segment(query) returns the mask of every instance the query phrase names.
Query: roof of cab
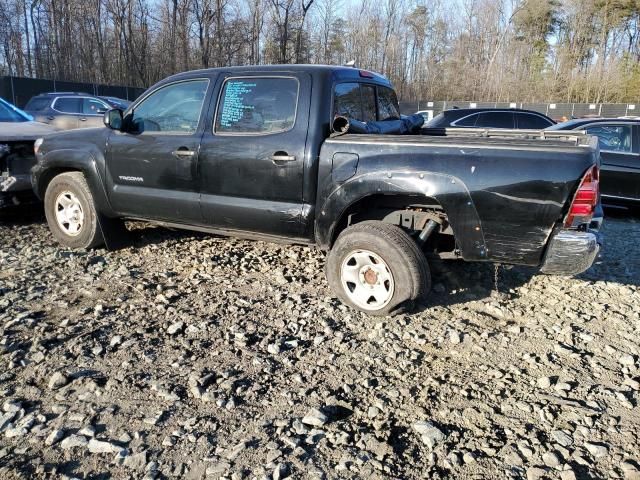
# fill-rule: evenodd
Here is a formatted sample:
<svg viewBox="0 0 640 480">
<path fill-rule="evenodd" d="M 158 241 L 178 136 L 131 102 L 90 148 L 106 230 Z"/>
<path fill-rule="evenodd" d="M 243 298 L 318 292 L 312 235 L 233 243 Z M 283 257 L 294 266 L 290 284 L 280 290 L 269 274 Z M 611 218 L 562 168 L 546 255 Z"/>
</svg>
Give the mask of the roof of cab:
<svg viewBox="0 0 640 480">
<path fill-rule="evenodd" d="M 373 82 L 391 86 L 390 81 L 383 75 L 370 71 L 348 66 L 322 65 L 296 64 L 278 64 L 274 65 L 255 65 L 243 66 L 223 67 L 195 70 L 179 73 L 171 76 L 158 83 L 189 78 L 200 75 L 209 75 L 227 72 L 233 74 L 284 72 L 299 73 L 308 73 L 314 76 L 332 76 L 334 80 L 375 81 Z"/>
</svg>

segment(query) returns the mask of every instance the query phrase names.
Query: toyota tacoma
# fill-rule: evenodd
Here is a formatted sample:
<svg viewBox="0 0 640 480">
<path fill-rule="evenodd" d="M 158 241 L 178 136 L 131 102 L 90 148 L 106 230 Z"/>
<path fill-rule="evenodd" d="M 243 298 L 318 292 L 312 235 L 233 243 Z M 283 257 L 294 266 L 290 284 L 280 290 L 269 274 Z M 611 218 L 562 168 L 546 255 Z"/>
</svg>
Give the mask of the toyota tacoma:
<svg viewBox="0 0 640 480">
<path fill-rule="evenodd" d="M 588 269 L 599 251 L 598 230 L 602 221 L 598 185 L 598 141 L 584 133 L 466 129 L 435 132 L 419 128 L 408 134 L 356 134 L 334 129 L 334 119 L 349 119 L 388 133 L 387 122 L 402 121 L 395 92 L 386 77 L 354 68 L 331 66 L 279 65 L 208 69 L 176 74 L 153 86 L 125 111 L 114 109 L 105 113 L 105 127 L 57 133 L 36 142 L 37 162 L 31 173 L 34 190 L 43 201 L 51 234 L 66 248 L 92 248 L 118 240 L 124 219 L 152 221 L 164 225 L 221 234 L 316 245 L 327 253 L 326 274 L 330 287 L 344 303 L 373 315 L 385 315 L 412 305 L 430 292 L 430 258 L 538 266 L 543 273 L 573 275 Z"/>
</svg>

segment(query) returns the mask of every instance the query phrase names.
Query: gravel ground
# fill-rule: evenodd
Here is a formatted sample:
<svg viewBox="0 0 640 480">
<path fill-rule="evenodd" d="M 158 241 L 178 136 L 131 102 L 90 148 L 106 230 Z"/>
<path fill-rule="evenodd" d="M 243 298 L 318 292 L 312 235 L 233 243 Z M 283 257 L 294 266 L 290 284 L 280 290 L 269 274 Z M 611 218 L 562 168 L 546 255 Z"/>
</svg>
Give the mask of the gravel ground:
<svg viewBox="0 0 640 480">
<path fill-rule="evenodd" d="M 58 248 L 39 215 L 26 219 L 0 220 L 0 478 L 227 478 L 234 479 L 519 478 L 536 479 L 613 478 L 640 479 L 640 370 L 640 247 L 640 219 L 621 216 L 606 221 L 606 249 L 592 270 L 576 278 L 546 277 L 520 267 L 500 271 L 500 295 L 493 291 L 493 266 L 481 264 L 445 263 L 435 266 L 433 297 L 420 313 L 377 320 L 347 309 L 330 296 L 323 274 L 323 254 L 312 249 L 230 239 L 132 224 L 133 247 L 117 251 L 74 252 Z"/>
</svg>

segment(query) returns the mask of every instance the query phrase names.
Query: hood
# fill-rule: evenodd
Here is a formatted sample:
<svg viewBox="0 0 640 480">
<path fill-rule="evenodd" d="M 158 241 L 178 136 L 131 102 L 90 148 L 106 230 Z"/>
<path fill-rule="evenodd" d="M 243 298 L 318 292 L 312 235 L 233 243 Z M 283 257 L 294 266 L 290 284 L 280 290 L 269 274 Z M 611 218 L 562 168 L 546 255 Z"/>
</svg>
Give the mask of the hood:
<svg viewBox="0 0 640 480">
<path fill-rule="evenodd" d="M 47 124 L 31 121 L 25 122 L 0 122 L 0 141 L 9 141 L 34 140 L 38 138 L 58 131 L 59 130 Z"/>
</svg>

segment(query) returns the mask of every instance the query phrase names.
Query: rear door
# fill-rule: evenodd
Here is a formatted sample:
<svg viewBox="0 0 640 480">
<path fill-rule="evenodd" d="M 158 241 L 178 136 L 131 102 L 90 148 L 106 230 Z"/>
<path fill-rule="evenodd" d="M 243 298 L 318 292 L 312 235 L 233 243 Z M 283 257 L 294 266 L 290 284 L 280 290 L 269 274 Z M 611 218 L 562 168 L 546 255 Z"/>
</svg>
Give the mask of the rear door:
<svg viewBox="0 0 640 480">
<path fill-rule="evenodd" d="M 224 229 L 255 232 L 270 235 L 300 237 L 303 233 L 303 180 L 311 91 L 311 78 L 308 74 L 284 72 L 264 74 L 223 75 L 215 107 L 212 111 L 214 125 L 204 133 L 200 150 L 201 204 L 203 218 L 207 224 Z"/>
<path fill-rule="evenodd" d="M 125 216 L 156 219 L 185 224 L 201 223 L 197 174 L 198 150 L 204 126 L 202 111 L 209 91 L 209 78 L 193 78 L 162 85 L 143 98 L 125 118 L 125 132 L 113 131 L 109 139 L 107 166 L 107 180 L 110 199 L 115 210 Z"/>
<path fill-rule="evenodd" d="M 640 199 L 640 156 L 638 136 L 638 126 L 630 123 L 607 122 L 590 125 L 583 128 L 588 134 L 598 136 L 601 158 L 601 168 L 600 187 L 602 196 L 621 199 Z"/>
<path fill-rule="evenodd" d="M 507 129 L 515 129 L 515 124 L 514 113 L 507 111 L 493 111 L 489 112 L 484 112 L 480 113 L 478 119 L 475 124 L 475 128 L 484 128 Z"/>
</svg>

